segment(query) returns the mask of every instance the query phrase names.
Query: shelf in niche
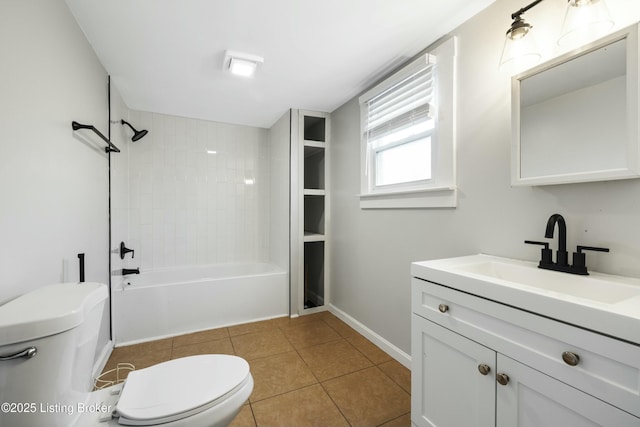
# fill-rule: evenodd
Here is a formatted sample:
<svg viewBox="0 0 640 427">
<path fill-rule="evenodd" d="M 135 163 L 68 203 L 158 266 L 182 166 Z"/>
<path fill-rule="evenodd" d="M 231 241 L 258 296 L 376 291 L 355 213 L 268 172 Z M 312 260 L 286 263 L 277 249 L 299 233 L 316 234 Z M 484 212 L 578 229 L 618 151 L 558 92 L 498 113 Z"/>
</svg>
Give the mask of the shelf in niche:
<svg viewBox="0 0 640 427">
<path fill-rule="evenodd" d="M 326 141 L 326 118 L 321 116 L 307 115 L 303 115 L 303 138 L 305 141 Z"/>
<path fill-rule="evenodd" d="M 312 148 L 316 148 L 316 152 L 320 150 L 325 150 L 326 146 L 325 142 L 308 140 L 304 140 L 304 147 L 308 149 Z M 307 150 L 305 150 L 305 157 L 311 154 L 307 154 Z"/>
<path fill-rule="evenodd" d="M 325 189 L 309 189 L 305 188 L 304 191 L 304 196 L 325 196 Z"/>
<path fill-rule="evenodd" d="M 304 242 L 316 242 L 325 241 L 325 235 L 309 231 L 304 231 L 304 239 L 303 237 Z"/>
</svg>

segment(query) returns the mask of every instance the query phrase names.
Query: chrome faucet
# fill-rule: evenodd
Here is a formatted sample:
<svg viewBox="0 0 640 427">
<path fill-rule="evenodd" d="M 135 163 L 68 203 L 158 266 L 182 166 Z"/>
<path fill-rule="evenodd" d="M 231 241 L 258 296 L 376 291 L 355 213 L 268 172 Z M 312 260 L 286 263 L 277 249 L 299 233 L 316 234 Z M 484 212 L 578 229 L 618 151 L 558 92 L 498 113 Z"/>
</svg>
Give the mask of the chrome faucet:
<svg viewBox="0 0 640 427">
<path fill-rule="evenodd" d="M 586 258 L 583 251 L 587 250 L 605 252 L 609 252 L 609 248 L 605 248 L 586 246 L 577 246 L 577 251 L 573 253 L 573 265 L 568 265 L 568 253 L 566 249 L 566 223 L 561 214 L 552 214 L 547 222 L 545 234 L 545 238 L 553 238 L 556 225 L 558 226 L 558 248 L 556 254 L 556 263 L 552 259 L 552 253 L 548 242 L 544 242 L 525 240 L 525 243 L 544 246 L 541 252 L 541 259 L 538 266 L 539 268 L 581 275 L 588 275 L 586 264 Z"/>
</svg>

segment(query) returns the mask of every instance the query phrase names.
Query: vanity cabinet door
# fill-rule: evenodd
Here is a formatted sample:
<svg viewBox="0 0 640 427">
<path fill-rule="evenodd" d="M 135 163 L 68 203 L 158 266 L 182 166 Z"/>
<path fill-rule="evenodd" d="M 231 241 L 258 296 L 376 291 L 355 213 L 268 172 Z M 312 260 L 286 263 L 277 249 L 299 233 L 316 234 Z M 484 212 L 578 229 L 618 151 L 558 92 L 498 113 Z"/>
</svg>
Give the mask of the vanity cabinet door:
<svg viewBox="0 0 640 427">
<path fill-rule="evenodd" d="M 411 415 L 412 421 L 416 426 L 441 427 L 483 427 L 495 425 L 495 367 L 496 353 L 492 350 L 421 317 L 413 313 L 412 318 L 412 410 Z"/>
<path fill-rule="evenodd" d="M 590 427 L 600 426 L 615 427 L 640 427 L 640 419 L 632 415 L 568 385 L 499 353 L 497 353 L 497 375 L 504 374 L 508 375 L 508 382 L 504 385 L 496 382 L 496 391 L 497 427 L 530 427 L 553 426 Z"/>
</svg>

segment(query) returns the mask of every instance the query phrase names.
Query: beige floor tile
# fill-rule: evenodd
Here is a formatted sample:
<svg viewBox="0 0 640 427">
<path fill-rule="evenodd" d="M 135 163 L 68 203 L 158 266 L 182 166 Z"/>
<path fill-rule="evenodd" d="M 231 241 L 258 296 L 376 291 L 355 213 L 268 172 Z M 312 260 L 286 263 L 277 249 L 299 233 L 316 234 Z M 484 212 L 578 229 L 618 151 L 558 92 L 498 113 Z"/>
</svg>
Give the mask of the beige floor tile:
<svg viewBox="0 0 640 427">
<path fill-rule="evenodd" d="M 320 382 L 372 366 L 371 362 L 349 343 L 345 339 L 341 339 L 323 344 L 298 350 L 300 355 Z"/>
<path fill-rule="evenodd" d="M 370 360 L 376 365 L 393 359 L 390 356 L 360 334 L 358 334 L 345 338 L 361 352 Z"/>
<path fill-rule="evenodd" d="M 229 337 L 217 340 L 175 347 L 172 350 L 171 358 L 174 359 L 195 355 L 206 354 L 226 354 L 233 355 L 235 354 Z"/>
<path fill-rule="evenodd" d="M 267 331 L 251 333 L 232 337 L 231 339 L 235 353 L 239 356 L 249 360 L 281 353 L 292 351 L 293 348 L 280 329 L 267 330 Z"/>
<path fill-rule="evenodd" d="M 409 393 L 411 392 L 411 371 L 395 360 L 392 360 L 381 364 L 377 366 L 403 389 Z"/>
<path fill-rule="evenodd" d="M 383 424 L 379 427 L 412 427 L 410 413 L 407 413 L 395 419 Z"/>
<path fill-rule="evenodd" d="M 252 404 L 252 407 L 256 421 L 258 427 L 276 427 L 280 426 L 287 427 L 324 427 L 328 426 L 335 427 L 349 427 L 348 423 L 320 385 L 313 385 L 308 387 L 277 396 Z"/>
<path fill-rule="evenodd" d="M 319 320 L 317 321 L 307 322 L 281 329 L 286 337 L 296 349 L 299 349 L 324 343 L 342 338 L 338 333 L 328 326 L 325 322 Z"/>
<path fill-rule="evenodd" d="M 229 337 L 229 332 L 228 334 L 227 328 L 221 328 L 217 329 L 213 329 L 177 336 L 173 338 L 173 347 L 188 345 L 210 341 L 216 340 Z"/>
<path fill-rule="evenodd" d="M 295 351 L 289 352 L 254 360 L 250 362 L 250 367 L 254 380 L 254 388 L 249 400 L 253 403 L 280 394 L 304 387 L 318 382 L 305 363 Z"/>
<path fill-rule="evenodd" d="M 230 427 L 256 427 L 255 421 L 251 407 L 249 404 L 245 404 L 239 413 L 229 426 Z"/>
<path fill-rule="evenodd" d="M 410 395 L 406 392 L 375 366 L 367 369 L 324 382 L 323 386 L 352 426 L 376 426 L 395 419 L 410 411 Z"/>
<path fill-rule="evenodd" d="M 287 326 L 289 323 L 289 316 L 249 323 L 228 327 L 229 333 L 231 337 L 250 333 L 264 331 L 276 328 L 282 326 Z"/>
<path fill-rule="evenodd" d="M 141 369 L 163 362 L 170 360 L 171 356 L 171 348 L 167 348 L 146 352 L 140 352 L 139 349 L 129 349 L 125 347 L 114 349 L 103 371 L 104 372 L 112 369 L 116 367 L 118 363 L 123 362 L 133 364 L 137 370 Z"/>
<path fill-rule="evenodd" d="M 330 316 L 332 317 L 327 317 L 323 319 L 327 324 L 339 334 L 343 337 L 346 338 L 359 335 L 359 333 L 349 326 L 346 323 L 334 316 Z"/>
</svg>

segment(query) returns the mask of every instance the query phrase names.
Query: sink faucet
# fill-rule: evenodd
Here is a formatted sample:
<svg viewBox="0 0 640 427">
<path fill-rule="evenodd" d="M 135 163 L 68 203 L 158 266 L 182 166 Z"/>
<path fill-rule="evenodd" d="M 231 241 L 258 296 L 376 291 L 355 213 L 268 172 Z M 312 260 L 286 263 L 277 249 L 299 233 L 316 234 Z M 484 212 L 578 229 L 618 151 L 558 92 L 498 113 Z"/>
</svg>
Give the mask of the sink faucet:
<svg viewBox="0 0 640 427">
<path fill-rule="evenodd" d="M 556 262 L 554 263 L 552 259 L 552 253 L 548 242 L 544 242 L 525 240 L 525 243 L 544 246 L 541 252 L 541 259 L 538 266 L 539 268 L 581 275 L 588 275 L 584 250 L 604 252 L 609 252 L 609 248 L 605 248 L 586 246 L 577 246 L 577 251 L 573 253 L 573 265 L 568 265 L 568 254 L 566 248 L 566 223 L 561 214 L 552 214 L 547 222 L 545 234 L 545 238 L 553 238 L 556 224 L 558 225 L 558 248 L 556 254 Z"/>
<path fill-rule="evenodd" d="M 566 223 L 561 214 L 552 214 L 548 220 L 546 228 L 545 237 L 548 238 L 553 238 L 554 236 L 555 225 L 558 224 L 558 248 L 556 254 L 556 264 L 559 266 L 568 266 L 568 254 L 566 248 Z"/>
</svg>

